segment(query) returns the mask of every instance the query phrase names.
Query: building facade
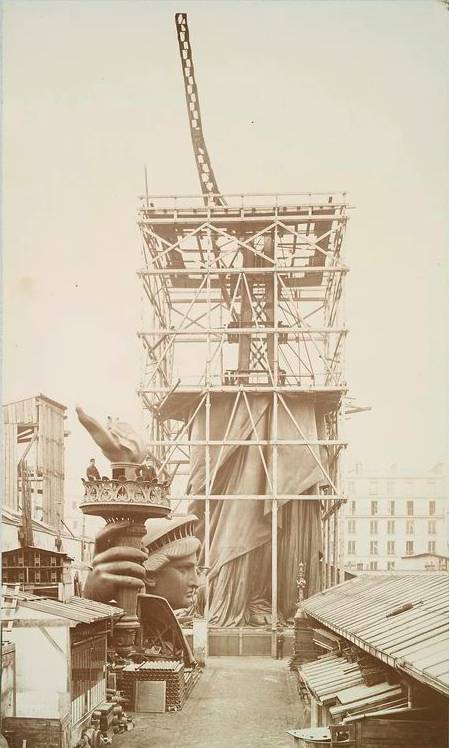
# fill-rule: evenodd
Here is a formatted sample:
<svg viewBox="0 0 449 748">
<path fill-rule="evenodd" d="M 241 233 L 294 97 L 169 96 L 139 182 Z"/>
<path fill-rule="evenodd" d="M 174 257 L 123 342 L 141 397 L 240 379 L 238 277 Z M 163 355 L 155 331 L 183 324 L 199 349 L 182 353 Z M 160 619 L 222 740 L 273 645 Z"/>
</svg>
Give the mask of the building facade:
<svg viewBox="0 0 449 748">
<path fill-rule="evenodd" d="M 447 482 L 444 466 L 438 465 L 426 474 L 402 475 L 393 467 L 385 474 L 366 472 L 360 464 L 346 474 L 346 491 L 348 499 L 341 517 L 341 539 L 345 568 L 351 571 L 386 571 L 420 569 L 423 554 L 433 557 L 433 568 L 441 563 L 437 557 L 448 557 L 448 523 Z"/>
</svg>

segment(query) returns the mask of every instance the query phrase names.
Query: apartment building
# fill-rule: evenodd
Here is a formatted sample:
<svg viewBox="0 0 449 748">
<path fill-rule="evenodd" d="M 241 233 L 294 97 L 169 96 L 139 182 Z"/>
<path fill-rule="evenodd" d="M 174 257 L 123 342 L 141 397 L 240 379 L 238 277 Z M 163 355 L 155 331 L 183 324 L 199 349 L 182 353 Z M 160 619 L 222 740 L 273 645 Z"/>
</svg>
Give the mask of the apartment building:
<svg viewBox="0 0 449 748">
<path fill-rule="evenodd" d="M 428 569 L 447 568 L 448 548 L 448 523 L 447 482 L 444 466 L 440 464 L 426 474 L 400 474 L 394 465 L 386 474 L 365 471 L 359 463 L 354 469 L 348 471 L 346 477 L 346 493 L 348 500 L 342 513 L 340 532 L 345 569 L 357 571 L 378 571 L 409 570 L 414 568 L 414 561 L 416 557 L 416 569 L 421 568 L 424 554 L 428 559 Z"/>
</svg>

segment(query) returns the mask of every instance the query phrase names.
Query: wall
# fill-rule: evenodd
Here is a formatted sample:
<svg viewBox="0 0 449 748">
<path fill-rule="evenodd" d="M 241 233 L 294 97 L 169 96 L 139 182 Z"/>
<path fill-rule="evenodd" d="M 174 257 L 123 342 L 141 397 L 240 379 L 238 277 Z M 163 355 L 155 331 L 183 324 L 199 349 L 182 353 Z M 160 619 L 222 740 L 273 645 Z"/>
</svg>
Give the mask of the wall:
<svg viewBox="0 0 449 748">
<path fill-rule="evenodd" d="M 423 554 L 422 556 L 416 557 L 403 557 L 398 560 L 397 567 L 399 570 L 412 571 L 418 570 L 423 571 L 447 571 L 449 567 L 449 563 L 448 559 L 443 558 L 430 554 Z"/>
<path fill-rule="evenodd" d="M 15 645 L 11 643 L 7 642 L 2 644 L 1 653 L 1 718 L 15 715 Z M 3 637 L 7 638 L 8 634 L 4 631 Z"/>
<path fill-rule="evenodd" d="M 63 718 L 70 710 L 70 687 L 68 666 L 69 648 L 68 622 L 38 611 L 22 606 L 19 601 L 15 617 L 18 622 L 14 624 L 9 638 L 16 646 L 16 717 L 55 719 Z M 32 620 L 37 625 L 30 625 Z"/>
<path fill-rule="evenodd" d="M 59 520 L 64 518 L 64 416 L 65 410 L 43 398 L 38 398 L 39 436 L 37 447 L 38 455 L 38 464 L 43 472 L 43 520 L 54 527 L 58 526 Z"/>
<path fill-rule="evenodd" d="M 28 748 L 69 748 L 68 742 L 62 740 L 62 727 L 59 720 L 27 718 L 13 718 L 11 717 L 4 720 L 2 727 L 3 733 L 9 740 L 9 745 L 22 747 L 24 745 Z"/>
<path fill-rule="evenodd" d="M 18 505 L 17 490 L 17 465 L 19 458 L 17 454 L 17 424 L 4 422 L 3 427 L 3 470 L 1 471 L 3 476 L 3 499 L 4 505 L 12 509 L 17 509 Z"/>
</svg>

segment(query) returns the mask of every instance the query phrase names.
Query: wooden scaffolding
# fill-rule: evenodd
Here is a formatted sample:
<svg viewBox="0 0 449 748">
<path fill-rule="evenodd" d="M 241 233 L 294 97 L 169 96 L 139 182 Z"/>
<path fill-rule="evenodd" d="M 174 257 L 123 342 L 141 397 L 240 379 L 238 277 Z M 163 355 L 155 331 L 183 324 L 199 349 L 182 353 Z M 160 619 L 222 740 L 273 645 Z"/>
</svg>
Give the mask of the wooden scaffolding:
<svg viewBox="0 0 449 748">
<path fill-rule="evenodd" d="M 240 501 L 251 498 L 272 502 L 272 621 L 277 619 L 277 509 L 279 500 L 321 501 L 323 541 L 322 587 L 340 582 L 337 510 L 344 500 L 340 463 L 345 442 L 342 433 L 347 388 L 344 371 L 344 354 L 346 334 L 343 303 L 346 268 L 342 252 L 349 207 L 344 193 L 322 194 L 252 195 L 213 195 L 205 206 L 203 196 L 147 196 L 141 199 L 138 219 L 143 241 L 143 266 L 139 272 L 145 296 L 145 328 L 139 334 L 145 350 L 145 365 L 140 391 L 143 406 L 148 419 L 148 438 L 160 469 L 167 471 L 179 496 L 185 495 L 191 448 L 204 446 L 206 493 L 188 498 L 205 501 L 205 566 L 208 562 L 210 502 L 224 499 L 211 491 L 222 453 L 229 447 L 248 446 L 248 440 L 232 441 L 227 427 L 224 440 L 212 441 L 210 425 L 211 399 L 217 393 L 228 393 L 234 400 L 230 422 L 237 407 L 246 407 L 251 420 L 250 396 L 261 391 L 272 399 L 272 427 L 269 440 L 260 438 L 254 421 L 251 448 L 259 450 L 266 474 L 269 494 L 225 496 Z M 278 450 L 287 445 L 305 445 L 321 471 L 316 494 L 281 494 L 278 489 Z M 318 438 L 310 438 L 289 408 L 288 398 L 297 395 L 309 400 L 322 412 L 325 428 Z M 190 434 L 192 422 L 204 411 L 204 439 L 193 441 Z M 276 430 L 280 413 L 294 425 L 294 435 L 286 439 Z M 211 468 L 210 451 L 219 448 L 218 462 Z"/>
</svg>

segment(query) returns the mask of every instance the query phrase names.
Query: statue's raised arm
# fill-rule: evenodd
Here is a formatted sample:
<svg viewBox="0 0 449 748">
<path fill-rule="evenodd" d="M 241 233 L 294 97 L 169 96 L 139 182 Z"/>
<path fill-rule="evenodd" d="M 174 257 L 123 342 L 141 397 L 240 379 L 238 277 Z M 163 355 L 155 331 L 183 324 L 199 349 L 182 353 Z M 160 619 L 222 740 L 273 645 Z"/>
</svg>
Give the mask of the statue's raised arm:
<svg viewBox="0 0 449 748">
<path fill-rule="evenodd" d="M 145 448 L 141 438 L 129 424 L 108 418 L 108 423 L 105 427 L 95 419 L 87 414 L 80 406 L 76 406 L 76 411 L 80 422 L 86 429 L 96 443 L 101 449 L 106 458 L 111 462 L 126 462 L 139 464 L 143 461 L 145 454 Z"/>
</svg>

